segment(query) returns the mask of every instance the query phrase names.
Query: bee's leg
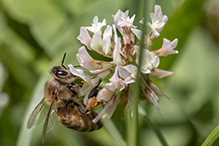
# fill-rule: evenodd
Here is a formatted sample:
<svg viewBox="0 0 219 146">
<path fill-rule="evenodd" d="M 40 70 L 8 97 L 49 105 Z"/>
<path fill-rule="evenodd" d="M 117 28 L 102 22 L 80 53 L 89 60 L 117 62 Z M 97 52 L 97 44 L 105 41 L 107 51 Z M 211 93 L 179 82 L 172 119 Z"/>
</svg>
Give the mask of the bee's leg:
<svg viewBox="0 0 219 146">
<path fill-rule="evenodd" d="M 79 86 L 77 85 L 73 85 L 75 84 L 71 85 L 67 84 L 65 86 L 69 89 L 71 90 L 74 95 L 78 95 L 79 91 Z"/>
<path fill-rule="evenodd" d="M 97 95 L 99 91 L 97 88 L 98 87 L 94 87 L 91 91 L 89 95 L 88 96 L 87 107 L 86 105 L 85 113 L 90 112 L 88 111 L 95 110 L 93 109 L 97 106 L 98 102 L 96 98 Z"/>
<path fill-rule="evenodd" d="M 77 107 L 82 114 L 86 114 L 85 113 L 82 109 L 80 105 L 78 103 L 74 102 L 74 105 L 77 106 Z"/>
<path fill-rule="evenodd" d="M 95 97 L 95 99 L 99 91 L 97 88 L 93 88 L 90 93 L 88 97 L 88 99 Z"/>
</svg>

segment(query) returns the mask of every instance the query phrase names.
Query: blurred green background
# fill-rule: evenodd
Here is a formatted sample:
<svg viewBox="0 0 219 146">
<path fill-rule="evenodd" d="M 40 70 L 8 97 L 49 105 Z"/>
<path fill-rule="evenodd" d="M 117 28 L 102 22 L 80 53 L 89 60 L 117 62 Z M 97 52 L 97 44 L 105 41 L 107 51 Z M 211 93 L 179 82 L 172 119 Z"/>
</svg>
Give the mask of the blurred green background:
<svg viewBox="0 0 219 146">
<path fill-rule="evenodd" d="M 105 17 L 108 24 L 112 24 L 113 20 L 111 15 L 116 13 L 118 9 L 124 10 L 130 10 L 130 17 L 134 14 L 138 14 L 134 23 L 136 26 L 141 18 L 140 14 L 142 9 L 141 1 L 131 0 L 31 0 L 0 0 L 0 117 L 0 145 L 5 146 L 22 145 L 20 146 L 31 145 L 35 146 L 42 145 L 64 146 L 107 145 L 115 145 L 113 140 L 114 132 L 108 132 L 109 127 L 113 127 L 111 120 L 107 122 L 105 127 L 100 130 L 90 133 L 81 133 L 68 129 L 57 123 L 55 127 L 46 135 L 46 139 L 44 144 L 42 144 L 42 124 L 30 130 L 26 129 L 26 121 L 31 111 L 43 97 L 44 91 L 44 84 L 51 77 L 48 72 L 55 65 L 60 65 L 64 52 L 67 52 L 65 64 L 78 64 L 75 55 L 81 44 L 76 40 L 81 26 L 90 26 L 94 16 L 98 15 L 101 22 Z M 179 43 L 177 48 L 179 55 L 171 55 L 162 59 L 159 68 L 169 70 L 175 72 L 175 75 L 164 79 L 155 81 L 162 91 L 170 97 L 170 100 L 161 98 L 159 105 L 165 117 L 160 116 L 155 107 L 143 102 L 142 103 L 143 108 L 146 109 L 148 116 L 161 130 L 169 145 L 174 146 L 199 146 L 216 126 L 219 122 L 219 69 L 218 65 L 219 59 L 219 0 L 201 0 L 197 1 L 185 0 L 157 0 L 152 3 L 150 2 L 151 8 L 149 12 L 153 11 L 153 6 L 155 3 L 161 5 L 163 13 L 170 18 L 160 36 L 153 45 L 153 49 L 161 48 L 163 37 L 172 41 L 175 37 L 179 39 Z M 140 140 L 139 145 L 157 146 L 162 145 L 154 132 L 147 124 L 143 117 L 140 117 Z M 116 110 L 112 118 L 115 125 L 120 133 L 122 138 L 126 141 L 127 117 L 121 120 L 121 105 L 119 105 Z"/>
</svg>

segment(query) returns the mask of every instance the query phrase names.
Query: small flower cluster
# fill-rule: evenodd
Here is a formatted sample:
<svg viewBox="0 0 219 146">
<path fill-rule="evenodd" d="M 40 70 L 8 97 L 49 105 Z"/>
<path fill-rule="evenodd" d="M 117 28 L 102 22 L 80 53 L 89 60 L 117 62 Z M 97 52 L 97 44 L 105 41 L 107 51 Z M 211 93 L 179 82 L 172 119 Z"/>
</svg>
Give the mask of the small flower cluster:
<svg viewBox="0 0 219 146">
<path fill-rule="evenodd" d="M 93 122 L 96 122 L 106 116 L 110 118 L 119 102 L 121 101 L 123 110 L 127 103 L 130 105 L 132 100 L 133 83 L 135 83 L 138 68 L 140 45 L 139 47 L 139 42 L 141 39 L 142 31 L 132 24 L 136 16 L 134 15 L 130 18 L 128 15 L 129 11 L 123 12 L 120 9 L 116 14 L 112 16 L 114 20 L 114 24 L 106 26 L 106 19 L 99 23 L 97 15 L 93 19 L 92 26 L 80 28 L 80 34 L 77 38 L 84 46 L 80 47 L 77 55 L 77 59 L 81 66 L 89 70 L 93 74 L 92 78 L 86 77 L 83 71 L 79 69 L 75 69 L 72 65 L 68 65 L 71 72 L 84 80 L 84 84 L 81 90 L 85 96 L 83 101 L 85 105 L 87 104 L 88 94 L 98 81 L 100 79 L 102 80 L 113 73 L 109 81 L 99 92 L 96 97 L 98 101 L 103 101 L 104 105 L 104 108 L 94 120 Z M 159 5 L 155 5 L 155 12 L 150 14 L 152 23 L 148 22 L 147 25 L 151 28 L 145 39 L 145 48 L 143 48 L 143 56 L 140 68 L 141 74 L 141 93 L 139 98 L 142 100 L 146 99 L 154 105 L 162 116 L 158 103 L 159 100 L 157 95 L 163 96 L 168 98 L 165 94 L 161 92 L 157 86 L 151 81 L 151 78 L 162 78 L 173 74 L 175 73 L 158 69 L 160 61 L 159 57 L 164 57 L 170 54 L 176 54 L 179 52 L 173 49 L 177 46 L 178 40 L 174 39 L 172 42 L 164 38 L 162 47 L 154 51 L 150 51 L 150 48 L 155 39 L 159 36 L 167 21 L 168 17 L 162 14 L 161 8 Z M 111 61 L 96 60 L 90 56 L 87 50 L 94 51 Z M 119 32 L 122 39 L 118 36 L 117 32 Z M 101 31 L 104 26 L 105 30 Z M 143 19 L 139 22 L 142 23 Z"/>
</svg>

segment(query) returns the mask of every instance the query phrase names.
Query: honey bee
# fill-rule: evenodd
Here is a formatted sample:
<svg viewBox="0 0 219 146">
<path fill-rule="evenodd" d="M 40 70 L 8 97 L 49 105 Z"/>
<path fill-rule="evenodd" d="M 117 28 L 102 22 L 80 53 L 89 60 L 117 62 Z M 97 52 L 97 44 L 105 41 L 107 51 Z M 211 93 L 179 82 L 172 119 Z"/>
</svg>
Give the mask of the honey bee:
<svg viewBox="0 0 219 146">
<path fill-rule="evenodd" d="M 86 131 L 88 132 L 99 129 L 104 125 L 100 121 L 96 123 L 92 123 L 93 119 L 97 116 L 97 113 L 93 111 L 85 112 L 87 113 L 84 112 L 86 108 L 84 104 L 81 101 L 75 102 L 79 97 L 80 95 L 80 90 L 81 86 L 73 83 L 76 77 L 70 71 L 70 70 L 63 65 L 66 54 L 65 52 L 61 65 L 62 66 L 57 66 L 53 67 L 50 73 L 53 77 L 53 78 L 48 81 L 47 82 L 45 86 L 45 96 L 35 108 L 32 112 L 28 120 L 27 124 L 27 128 L 29 129 L 35 124 L 36 120 L 37 117 L 43 108 L 44 106 L 48 105 L 49 107 L 44 124 L 42 138 L 43 136 L 43 143 L 44 141 L 50 116 L 51 116 L 54 110 L 56 114 L 59 121 L 65 126 L 74 130 L 79 131 Z"/>
</svg>

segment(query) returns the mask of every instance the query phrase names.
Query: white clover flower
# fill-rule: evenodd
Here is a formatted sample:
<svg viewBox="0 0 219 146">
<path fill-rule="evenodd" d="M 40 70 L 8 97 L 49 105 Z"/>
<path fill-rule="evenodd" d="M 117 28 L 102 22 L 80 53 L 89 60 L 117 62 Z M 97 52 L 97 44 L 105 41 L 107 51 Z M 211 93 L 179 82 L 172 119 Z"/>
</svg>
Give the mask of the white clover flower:
<svg viewBox="0 0 219 146">
<path fill-rule="evenodd" d="M 90 70 L 94 70 L 102 68 L 101 67 L 98 63 L 97 65 L 97 61 L 92 58 L 89 54 L 84 46 L 80 47 L 77 54 L 76 54 L 78 62 L 79 62 L 81 66 L 86 68 Z"/>
<path fill-rule="evenodd" d="M 156 16 L 157 20 L 161 21 L 159 22 L 164 22 L 166 24 L 168 20 L 168 17 L 165 15 L 163 15 L 161 8 L 159 5 L 155 5 L 155 13 L 154 13 Z"/>
<path fill-rule="evenodd" d="M 90 44 L 92 39 L 91 38 L 86 28 L 85 27 L 81 27 L 80 29 L 80 33 L 78 37 L 77 38 L 80 42 L 86 46 L 87 46 L 88 49 L 91 50 Z"/>
<path fill-rule="evenodd" d="M 163 57 L 172 54 L 176 54 L 179 52 L 174 49 L 179 41 L 175 38 L 172 42 L 164 38 L 163 44 L 161 48 L 150 52 L 149 50 L 154 41 L 159 35 L 167 21 L 168 17 L 162 14 L 161 8 L 159 5 L 155 5 L 154 13 L 149 14 L 152 22 L 147 24 L 151 29 L 148 34 L 143 34 L 141 30 L 137 29 L 133 24 L 135 18 L 135 14 L 130 18 L 128 15 L 129 11 L 123 12 L 119 9 L 116 14 L 112 15 L 114 19 L 114 24 L 110 25 L 106 25 L 106 21 L 105 18 L 102 22 L 98 22 L 98 18 L 96 15 L 93 19 L 92 27 L 81 27 L 80 34 L 77 38 L 80 42 L 86 46 L 88 50 L 94 51 L 103 56 L 108 57 L 109 61 L 102 61 L 93 59 L 87 51 L 85 47 L 80 47 L 77 56 L 78 61 L 82 67 L 90 70 L 91 75 L 89 78 L 85 76 L 83 72 L 74 68 L 73 65 L 69 66 L 71 73 L 79 77 L 85 81 L 81 89 L 80 89 L 84 97 L 83 101 L 86 106 L 90 91 L 95 87 L 96 88 L 98 81 L 102 81 L 101 85 L 105 85 L 98 93 L 96 97 L 98 101 L 103 101 L 99 103 L 105 105 L 103 109 L 92 122 L 97 123 L 102 118 L 106 117 L 110 118 L 120 101 L 122 102 L 122 112 L 127 104 L 132 105 L 132 98 L 133 86 L 136 79 L 138 67 L 135 65 L 139 63 L 139 42 L 136 42 L 135 35 L 140 42 L 142 35 L 145 35 L 145 44 L 142 56 L 140 70 L 143 73 L 140 79 L 141 83 L 141 95 L 140 99 L 143 100 L 147 99 L 150 102 L 156 107 L 161 115 L 162 114 L 158 104 L 159 100 L 158 96 L 163 96 L 168 98 L 151 80 L 151 78 L 161 78 L 175 74 L 171 72 L 158 69 L 157 68 L 160 62 L 159 57 Z M 112 76 L 106 84 L 105 79 L 112 71 Z M 93 32 L 92 38 L 87 30 Z M 102 26 L 107 26 L 106 29 L 102 31 Z"/>
<path fill-rule="evenodd" d="M 94 123 L 98 122 L 101 118 L 106 118 L 104 117 L 110 118 L 111 118 L 111 117 L 115 110 L 117 106 L 120 101 L 120 97 L 118 95 L 115 100 L 115 94 L 110 100 L 104 107 L 102 111 L 97 115 L 93 121 Z"/>
<path fill-rule="evenodd" d="M 85 69 L 89 69 L 92 74 L 92 72 L 95 73 L 99 73 L 106 70 L 107 69 L 111 68 L 114 65 L 110 62 L 107 62 L 103 61 L 95 60 L 91 57 L 84 46 L 83 46 L 81 47 L 80 47 L 77 54 L 76 55 L 77 59 L 81 66 L 87 68 Z"/>
<path fill-rule="evenodd" d="M 123 39 L 125 44 L 132 42 L 134 42 L 134 35 L 131 30 L 131 28 L 135 28 L 137 27 L 133 25 L 133 20 L 134 22 L 135 15 L 133 15 L 130 19 L 128 15 L 129 11 L 126 11 L 125 13 L 120 10 L 118 10 L 116 14 L 117 15 L 112 15 L 114 19 L 114 23 L 117 28 L 122 35 L 123 35 Z"/>
<path fill-rule="evenodd" d="M 158 56 L 163 57 L 164 57 L 171 54 L 178 54 L 178 51 L 177 50 L 173 50 L 175 47 L 176 49 L 176 47 L 178 43 L 178 39 L 174 39 L 172 42 L 165 38 L 163 40 L 163 44 L 161 48 L 157 50 L 156 50 L 153 52 L 158 54 Z"/>
<path fill-rule="evenodd" d="M 120 10 L 119 9 L 115 15 L 112 15 L 114 19 L 114 24 L 115 24 L 117 28 L 124 27 L 137 27 L 133 25 L 133 22 L 135 18 L 135 15 L 133 15 L 130 19 L 128 15 L 129 11 L 127 10 L 125 13 Z"/>
<path fill-rule="evenodd" d="M 135 81 L 137 73 L 137 67 L 135 65 L 129 64 L 125 66 L 118 66 L 118 72 L 120 77 L 126 85 L 136 82 Z"/>
<path fill-rule="evenodd" d="M 116 66 L 113 76 L 109 79 L 110 83 L 107 83 L 105 86 L 108 90 L 113 91 L 117 90 L 116 89 L 120 91 L 122 91 L 126 86 L 126 84 L 119 78 L 118 73 L 118 66 Z"/>
<path fill-rule="evenodd" d="M 151 73 L 151 72 L 153 69 L 158 67 L 160 61 L 158 56 L 156 54 L 155 56 L 150 53 L 149 50 L 145 49 L 143 49 L 143 54 L 141 66 L 141 71 L 143 74 L 147 74 Z M 140 62 L 139 61 L 139 57 L 138 56 L 140 47 L 139 46 L 135 46 L 135 48 L 138 54 L 137 55 L 136 63 Z"/>
<path fill-rule="evenodd" d="M 88 30 L 94 33 L 99 32 L 97 31 L 101 31 L 102 27 L 106 25 L 106 21 L 105 18 L 102 22 L 98 22 L 98 16 L 96 16 L 93 18 L 93 22 L 91 27 L 86 27 Z"/>
<path fill-rule="evenodd" d="M 91 49 L 95 51 L 101 55 L 111 58 L 112 58 L 113 54 L 113 49 L 115 44 L 113 40 L 111 40 L 112 36 L 112 27 L 108 25 L 103 34 L 102 35 L 102 31 L 99 31 L 94 34 L 90 43 L 90 45 Z"/>
<path fill-rule="evenodd" d="M 168 19 L 168 17 L 167 16 L 162 14 L 162 11 L 160 6 L 159 5 L 155 5 L 155 13 L 151 13 L 150 15 L 152 22 L 152 23 L 149 22 L 146 24 L 150 27 L 152 31 L 154 36 L 152 36 L 152 40 L 153 39 L 157 38 L 160 34 L 160 33 L 164 27 L 164 26 L 166 23 Z"/>
</svg>

